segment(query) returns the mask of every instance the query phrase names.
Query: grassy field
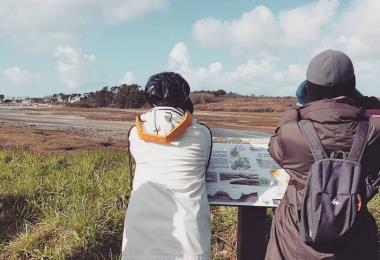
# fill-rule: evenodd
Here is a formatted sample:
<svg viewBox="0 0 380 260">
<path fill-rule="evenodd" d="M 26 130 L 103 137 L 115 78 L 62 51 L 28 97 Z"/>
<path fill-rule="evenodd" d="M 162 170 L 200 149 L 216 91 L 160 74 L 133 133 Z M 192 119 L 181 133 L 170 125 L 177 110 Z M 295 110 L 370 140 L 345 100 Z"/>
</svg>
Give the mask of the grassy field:
<svg viewBox="0 0 380 260">
<path fill-rule="evenodd" d="M 81 152 L 75 154 L 52 154 L 46 155 L 21 151 L 0 151 L 0 259 L 118 259 L 120 254 L 123 222 L 130 192 L 129 188 L 128 159 L 126 152 L 104 151 Z M 212 209 L 213 249 L 213 259 L 233 259 L 236 247 L 237 208 L 215 207 Z M 380 197 L 376 197 L 371 204 L 371 208 L 380 226 Z"/>
<path fill-rule="evenodd" d="M 29 258 L 40 259 L 46 256 L 53 259 L 72 258 L 110 258 L 117 257 L 120 251 L 122 226 L 129 195 L 127 167 L 127 157 L 121 153 L 99 152 L 82 153 L 76 156 L 56 155 L 45 156 L 23 152 L 0 152 L 0 199 L 1 215 L 0 219 L 1 235 L 1 255 L 5 258 Z"/>
<path fill-rule="evenodd" d="M 123 222 L 130 192 L 129 188 L 128 159 L 126 152 L 94 151 L 72 155 L 66 154 L 52 154 L 48 155 L 19 151 L 0 151 L 0 259 L 79 259 L 118 259 L 121 248 Z M 234 255 L 236 236 L 236 209 L 232 208 L 219 207 L 213 209 L 213 231 L 214 259 L 230 259 Z"/>
</svg>

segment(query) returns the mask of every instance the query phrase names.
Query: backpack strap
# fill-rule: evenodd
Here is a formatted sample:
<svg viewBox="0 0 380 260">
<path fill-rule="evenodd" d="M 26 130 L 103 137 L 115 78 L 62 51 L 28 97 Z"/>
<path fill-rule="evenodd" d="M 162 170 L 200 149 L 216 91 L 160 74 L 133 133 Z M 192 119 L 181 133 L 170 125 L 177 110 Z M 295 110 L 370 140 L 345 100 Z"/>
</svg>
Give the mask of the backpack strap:
<svg viewBox="0 0 380 260">
<path fill-rule="evenodd" d="M 302 134 L 305 138 L 309 146 L 311 152 L 315 161 L 321 160 L 323 159 L 327 159 L 328 157 L 325 150 L 315 129 L 311 121 L 309 120 L 301 120 L 297 122 Z M 299 224 L 299 214 L 300 210 L 298 208 L 298 203 L 297 188 L 293 185 L 289 185 L 291 188 L 292 186 L 291 191 L 293 194 L 293 205 L 294 205 L 297 224 Z"/>
<path fill-rule="evenodd" d="M 300 129 L 308 144 L 313 156 L 315 160 L 316 161 L 324 159 L 327 159 L 328 157 L 324 148 L 316 131 L 311 121 L 309 120 L 300 120 L 298 123 Z"/>
<path fill-rule="evenodd" d="M 197 122 L 201 125 L 205 126 L 208 130 L 210 134 L 211 138 L 210 143 L 210 150 L 208 156 L 208 160 L 206 164 L 204 175 L 205 176 L 208 170 L 210 163 L 212 154 L 213 144 L 213 134 L 210 128 L 205 124 L 199 122 Z"/>
<path fill-rule="evenodd" d="M 348 156 L 348 160 L 359 162 L 360 162 L 365 149 L 368 137 L 369 131 L 369 122 L 365 120 L 358 122 L 358 129 L 354 139 L 353 144 L 351 148 L 351 150 Z"/>
</svg>

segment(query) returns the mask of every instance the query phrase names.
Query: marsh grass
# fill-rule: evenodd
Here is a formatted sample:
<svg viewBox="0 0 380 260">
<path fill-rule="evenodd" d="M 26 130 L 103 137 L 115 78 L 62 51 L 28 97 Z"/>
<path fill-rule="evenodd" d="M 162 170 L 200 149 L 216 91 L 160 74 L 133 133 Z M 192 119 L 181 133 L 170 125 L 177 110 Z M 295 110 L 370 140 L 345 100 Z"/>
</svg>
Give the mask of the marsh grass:
<svg viewBox="0 0 380 260">
<path fill-rule="evenodd" d="M 128 168 L 128 157 L 125 152 L 103 151 L 82 152 L 74 154 L 55 154 L 45 155 L 22 151 L 0 151 L 0 259 L 120 259 L 123 223 L 130 193 Z M 229 207 L 212 207 L 212 237 L 213 259 L 234 259 L 236 252 L 237 226 L 237 208 Z M 370 204 L 370 208 L 380 226 L 380 197 L 376 196 Z M 266 224 L 269 230 L 270 221 Z"/>
<path fill-rule="evenodd" d="M 102 151 L 83 153 L 73 155 L 50 155 L 46 157 L 39 154 L 17 151 L 12 152 L 0 152 L 0 218 L 1 258 L 9 258 L 40 259 L 45 257 L 54 259 L 73 258 L 86 258 L 97 259 L 117 257 L 120 251 L 123 221 L 129 196 L 129 181 L 127 168 L 128 162 L 125 153 L 108 152 Z"/>
<path fill-rule="evenodd" d="M 368 207 L 370 212 L 371 212 L 375 219 L 377 224 L 378 230 L 377 235 L 378 233 L 378 239 L 380 243 L 380 229 L 379 231 L 380 223 L 380 194 L 378 194 L 369 202 Z"/>
</svg>

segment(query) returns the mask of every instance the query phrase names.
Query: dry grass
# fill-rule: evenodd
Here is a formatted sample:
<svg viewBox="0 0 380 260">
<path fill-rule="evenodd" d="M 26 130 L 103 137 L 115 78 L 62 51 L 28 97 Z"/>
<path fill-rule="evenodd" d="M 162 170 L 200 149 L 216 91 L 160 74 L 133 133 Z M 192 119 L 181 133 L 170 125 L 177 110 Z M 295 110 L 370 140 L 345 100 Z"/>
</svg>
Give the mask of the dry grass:
<svg viewBox="0 0 380 260">
<path fill-rule="evenodd" d="M 82 151 L 101 149 L 122 150 L 127 146 L 126 137 L 128 129 L 125 129 L 125 136 L 122 138 L 113 138 L 109 135 L 100 134 L 96 131 L 91 131 L 87 129 L 75 130 L 74 129 L 50 130 L 46 129 L 46 126 L 30 125 L 27 121 L 23 128 L 21 125 L 15 126 L 0 124 L 0 148 L 5 150 L 14 149 L 47 153 L 56 152 L 71 152 L 79 150 Z M 195 117 L 212 128 L 222 128 L 252 130 L 257 130 L 269 133 L 273 132 L 281 116 L 281 112 L 233 112 L 211 111 L 195 111 Z M 55 115 L 67 115 L 96 120 L 121 121 L 133 121 L 136 115 L 141 114 L 147 110 L 141 110 L 98 108 L 94 109 L 65 107 L 53 107 L 51 108 L 27 109 L 25 113 L 34 114 L 43 112 Z"/>
<path fill-rule="evenodd" d="M 213 111 L 236 112 L 283 112 L 286 110 L 295 106 L 296 102 L 295 98 L 291 97 L 258 97 L 236 96 L 230 96 L 222 96 L 216 97 L 209 103 L 195 105 L 195 111 L 199 110 L 204 111 Z"/>
<path fill-rule="evenodd" d="M 203 104 L 212 102 L 215 98 L 215 96 L 209 93 L 191 93 L 190 96 L 190 98 L 192 102 L 194 105 L 199 104 Z"/>
<path fill-rule="evenodd" d="M 212 247 L 213 247 L 212 254 L 213 252 L 212 259 L 236 259 L 237 241 L 237 213 L 238 211 L 236 207 L 211 207 L 212 217 Z"/>
<path fill-rule="evenodd" d="M 0 150 L 18 150 L 39 152 L 46 153 L 65 152 L 85 151 L 101 149 L 121 150 L 126 148 L 126 143 L 116 141 L 102 138 L 98 136 L 92 136 L 85 132 L 79 132 L 39 129 L 9 126 L 0 124 Z"/>
</svg>

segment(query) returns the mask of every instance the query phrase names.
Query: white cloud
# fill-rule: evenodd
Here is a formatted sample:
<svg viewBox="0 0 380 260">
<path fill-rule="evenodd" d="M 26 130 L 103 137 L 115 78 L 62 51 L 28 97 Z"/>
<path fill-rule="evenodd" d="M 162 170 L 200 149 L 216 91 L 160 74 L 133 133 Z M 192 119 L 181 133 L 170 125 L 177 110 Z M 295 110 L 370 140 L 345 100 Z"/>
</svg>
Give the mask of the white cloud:
<svg viewBox="0 0 380 260">
<path fill-rule="evenodd" d="M 380 1 L 374 0 L 352 0 L 345 9 L 343 9 L 340 15 L 334 19 L 334 23 L 331 27 L 331 29 L 323 38 L 319 43 L 317 48 L 314 48 L 310 53 L 315 54 L 326 49 L 337 49 L 343 51 L 352 59 L 355 69 L 357 88 L 365 94 L 380 96 L 380 90 L 375 83 L 378 79 L 378 74 L 380 70 L 380 15 Z"/>
<path fill-rule="evenodd" d="M 259 47 L 268 44 L 272 44 L 270 40 L 276 37 L 278 28 L 273 13 L 266 6 L 257 6 L 254 10 L 244 13 L 239 19 L 230 21 L 224 21 L 220 19 L 212 18 L 212 17 L 196 21 L 193 26 L 193 35 L 200 44 L 204 46 L 225 46 L 250 47 L 254 46 Z"/>
<path fill-rule="evenodd" d="M 4 72 L 5 75 L 8 79 L 13 85 L 27 85 L 32 83 L 36 81 L 41 77 L 39 73 L 35 73 L 25 69 L 19 68 L 21 67 L 8 67 Z"/>
<path fill-rule="evenodd" d="M 185 66 L 189 65 L 190 59 L 190 55 L 188 51 L 187 46 L 182 42 L 178 42 L 180 43 L 175 44 L 174 48 L 171 51 L 169 55 L 169 67 L 172 68 L 176 68 L 180 66 Z"/>
<path fill-rule="evenodd" d="M 92 77 L 93 75 L 92 67 L 96 59 L 95 54 L 87 54 L 83 52 L 81 48 L 75 48 L 67 45 L 65 46 L 58 46 L 53 54 L 56 60 L 56 68 L 62 80 L 69 89 L 75 89 L 80 87 L 93 81 Z"/>
<path fill-rule="evenodd" d="M 337 19 L 331 34 L 326 35 L 321 44 L 322 48 L 335 48 L 340 49 L 350 54 L 352 57 L 362 59 L 380 59 L 380 15 L 379 17 L 380 9 L 380 1 L 374 0 L 353 0 L 350 4 L 342 13 L 342 15 Z"/>
<path fill-rule="evenodd" d="M 112 23 L 117 23 L 131 20 L 150 12 L 166 8 L 168 4 L 168 0 L 126 0 L 128 1 L 122 0 L 115 0 L 111 1 L 100 1 L 105 3 L 104 15 L 107 20 Z"/>
<path fill-rule="evenodd" d="M 279 17 L 279 24 L 282 30 L 284 43 L 288 46 L 300 46 L 302 47 L 308 44 L 317 42 L 321 35 L 321 28 L 329 23 L 334 15 L 335 15 L 339 4 L 339 0 L 322 0 L 287 11 L 280 12 Z"/>
<path fill-rule="evenodd" d="M 136 83 L 136 79 L 133 73 L 129 71 L 128 71 L 122 76 L 124 77 L 120 80 L 119 84 L 132 84 Z"/>
<path fill-rule="evenodd" d="M 210 64 L 209 68 L 209 72 L 212 74 L 216 74 L 222 71 L 223 69 L 223 65 L 219 62 L 215 62 L 211 64 Z"/>
<path fill-rule="evenodd" d="M 305 47 L 305 45 L 312 44 L 321 37 L 321 29 L 330 22 L 339 4 L 338 0 L 319 0 L 319 1 L 299 7 L 294 9 L 283 11 L 276 17 L 270 9 L 262 5 L 256 7 L 251 11 L 243 13 L 241 17 L 230 21 L 213 18 L 212 17 L 196 21 L 193 26 L 193 34 L 196 40 L 203 46 L 227 46 L 238 49 L 244 48 L 247 49 L 271 49 L 274 47 Z"/>
<path fill-rule="evenodd" d="M 283 69 L 278 68 L 278 59 L 266 54 L 262 54 L 257 57 L 249 59 L 244 63 L 229 71 L 225 71 L 221 62 L 215 62 L 206 67 L 195 68 L 191 65 L 189 51 L 184 43 L 177 43 L 172 50 L 169 56 L 169 67 L 182 75 L 189 81 L 192 89 L 224 89 L 228 91 L 232 91 L 244 94 L 286 95 L 293 95 L 295 89 L 304 78 L 305 70 L 304 66 L 298 65 L 290 65 Z M 178 57 L 188 57 L 185 59 L 178 59 Z M 171 54 L 176 53 L 176 55 Z"/>
<path fill-rule="evenodd" d="M 356 85 L 357 89 L 363 93 L 364 95 L 375 96 L 379 97 L 380 95 L 380 90 L 377 83 L 378 82 L 380 67 L 380 59 L 376 61 L 374 61 L 358 60 L 358 61 L 354 63 L 355 68 L 356 80 L 357 84 Z"/>
<path fill-rule="evenodd" d="M 380 89 L 376 86 L 380 65 L 380 0 L 352 0 L 338 12 L 339 0 L 320 0 L 288 10 L 280 11 L 277 16 L 268 8 L 264 6 L 259 6 L 248 12 L 243 13 L 241 17 L 231 20 L 224 20 L 213 18 L 207 18 L 196 21 L 193 25 L 193 36 L 203 47 L 226 47 L 231 49 L 233 53 L 246 54 L 268 52 L 273 56 L 259 56 L 243 61 L 241 65 L 230 71 L 219 72 L 218 78 L 206 75 L 210 73 L 210 68 L 194 68 L 190 66 L 180 70 L 188 74 L 195 84 L 204 88 L 218 84 L 229 86 L 234 84 L 245 93 L 249 93 L 248 88 L 265 94 L 269 92 L 290 95 L 294 93 L 295 88 L 305 77 L 305 69 L 309 60 L 317 53 L 330 48 L 340 50 L 348 54 L 352 58 L 356 72 L 357 88 L 365 94 L 380 96 Z M 286 62 L 291 63 L 288 58 L 294 56 L 299 59 L 301 53 L 298 49 L 303 49 L 304 56 L 298 65 L 280 66 Z M 274 53 L 282 58 L 278 60 L 273 58 Z M 217 83 L 213 83 L 214 79 Z M 267 86 L 263 88 L 259 86 Z"/>
<path fill-rule="evenodd" d="M 111 0 L 107 1 L 101 0 L 25 0 L 0 0 L 0 38 L 11 40 L 17 47 L 26 51 L 37 52 L 51 52 L 57 45 L 72 44 L 77 44 L 81 38 L 82 34 L 89 31 L 94 32 L 103 26 L 108 23 L 119 23 L 140 17 L 156 10 L 164 8 L 168 5 L 168 0 Z"/>
</svg>

